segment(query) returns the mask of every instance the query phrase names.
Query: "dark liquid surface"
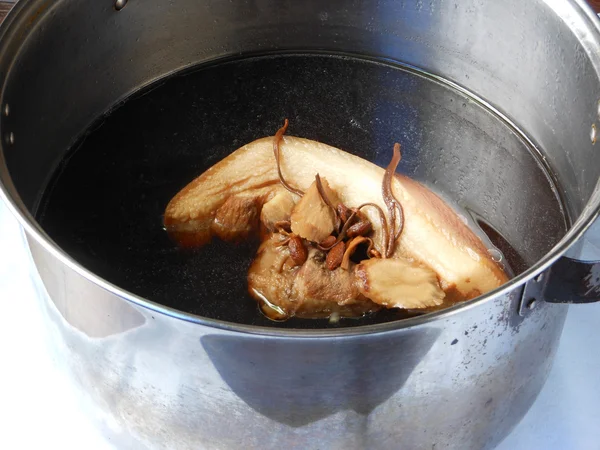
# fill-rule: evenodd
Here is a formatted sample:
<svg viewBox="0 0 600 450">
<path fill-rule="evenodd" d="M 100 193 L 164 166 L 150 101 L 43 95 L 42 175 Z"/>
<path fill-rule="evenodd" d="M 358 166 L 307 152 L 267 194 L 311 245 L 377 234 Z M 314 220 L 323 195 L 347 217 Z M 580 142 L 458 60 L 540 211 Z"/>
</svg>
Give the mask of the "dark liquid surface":
<svg viewBox="0 0 600 450">
<path fill-rule="evenodd" d="M 385 65 L 349 58 L 302 55 L 298 56 L 250 58 L 206 67 L 194 72 L 174 77 L 129 100 L 93 127 L 64 159 L 40 202 L 38 219 L 52 239 L 84 266 L 117 286 L 156 302 L 201 316 L 246 324 L 311 328 L 329 326 L 326 320 L 291 320 L 284 323 L 272 323 L 259 312 L 255 301 L 247 294 L 246 273 L 257 246 L 254 241 L 235 246 L 217 241 L 201 250 L 181 251 L 168 237 L 162 226 L 162 215 L 168 202 L 184 185 L 243 144 L 264 136 L 273 135 L 286 117 L 290 119 L 289 134 L 317 140 L 345 149 L 382 166 L 387 164 L 393 143 L 399 140 L 406 149 L 419 144 L 421 119 L 408 100 L 440 90 L 446 97 L 454 95 L 457 102 L 465 100 L 460 94 L 409 72 Z M 363 319 L 347 319 L 334 326 L 349 326 L 393 320 L 408 316 L 404 311 L 385 311 Z M 419 162 L 408 151 L 398 171 L 418 176 Z"/>
</svg>

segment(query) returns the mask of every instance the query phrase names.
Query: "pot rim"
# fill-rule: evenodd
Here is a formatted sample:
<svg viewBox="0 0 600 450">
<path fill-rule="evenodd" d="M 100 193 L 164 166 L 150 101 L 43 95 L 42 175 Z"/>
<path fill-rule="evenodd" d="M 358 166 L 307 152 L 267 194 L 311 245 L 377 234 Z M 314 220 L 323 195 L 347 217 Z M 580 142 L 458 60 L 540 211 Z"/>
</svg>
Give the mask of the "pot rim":
<svg viewBox="0 0 600 450">
<path fill-rule="evenodd" d="M 81 265 L 65 252 L 51 239 L 37 222 L 20 199 L 17 191 L 12 182 L 3 157 L 0 161 L 6 170 L 6 176 L 0 172 L 0 197 L 25 231 L 26 235 L 32 238 L 61 263 L 87 280 L 114 295 L 138 306 L 166 316 L 200 325 L 232 332 L 265 336 L 293 338 L 345 337 L 396 331 L 431 324 L 448 318 L 508 294 L 529 280 L 547 269 L 571 247 L 575 242 L 579 240 L 600 214 L 600 188 L 598 184 L 579 217 L 565 235 L 549 252 L 523 273 L 513 278 L 502 286 L 479 297 L 438 311 L 411 318 L 378 324 L 332 329 L 288 329 L 240 324 L 216 319 L 212 319 L 181 311 L 152 301 L 121 288 L 97 275 Z M 595 47 L 600 55 L 600 20 L 584 0 L 566 0 L 577 7 L 586 20 L 587 31 L 596 33 Z M 0 42 L 6 36 L 11 24 L 27 2 L 23 1 L 16 4 L 0 27 Z M 592 58 L 592 63 L 600 79 L 600 58 Z M 4 153 L 0 147 L 0 157 Z M 588 55 L 592 50 L 586 48 Z"/>
</svg>

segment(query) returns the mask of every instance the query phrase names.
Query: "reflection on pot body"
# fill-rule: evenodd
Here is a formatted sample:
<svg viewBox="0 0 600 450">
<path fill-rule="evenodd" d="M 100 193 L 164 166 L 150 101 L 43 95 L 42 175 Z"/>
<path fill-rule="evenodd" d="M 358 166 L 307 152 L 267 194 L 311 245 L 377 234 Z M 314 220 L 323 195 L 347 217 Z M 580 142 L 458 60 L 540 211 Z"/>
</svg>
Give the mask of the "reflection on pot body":
<svg viewBox="0 0 600 450">
<path fill-rule="evenodd" d="M 304 426 L 340 412 L 353 412 L 360 416 L 367 416 L 399 390 L 435 341 L 440 331 L 433 327 L 425 332 L 408 332 L 394 340 L 382 335 L 369 342 L 357 342 L 351 339 L 340 339 L 332 345 L 325 347 L 315 340 L 290 342 L 284 347 L 271 340 L 249 339 L 230 336 L 212 335 L 204 336 L 201 340 L 204 349 L 222 378 L 236 395 L 257 412 L 275 421 L 295 428 Z M 400 348 L 405 349 L 401 360 L 392 357 Z"/>
<path fill-rule="evenodd" d="M 0 120 L 1 134 L 15 137 L 12 145 L 1 144 L 0 175 L 2 190 L 29 233 L 29 244 L 45 290 L 40 287 L 40 305 L 47 317 L 49 346 L 58 365 L 79 389 L 87 412 L 116 446 L 123 448 L 229 448 L 472 449 L 493 448 L 525 414 L 545 381 L 562 329 L 567 307 L 539 302 L 526 314 L 519 316 L 523 283 L 546 267 L 540 263 L 515 281 L 507 291 L 446 314 L 359 329 L 320 331 L 276 330 L 237 326 L 185 316 L 121 291 L 75 265 L 54 249 L 30 215 L 53 169 L 82 130 L 132 92 L 168 74 L 199 63 L 240 54 L 288 50 L 343 52 L 403 62 L 465 86 L 518 124 L 544 154 L 534 157 L 509 143 L 526 139 L 513 127 L 490 137 L 513 162 L 508 174 L 501 162 L 487 165 L 491 157 L 489 147 L 446 153 L 426 147 L 421 155 L 454 157 L 466 184 L 454 183 L 460 172 L 434 171 L 448 196 L 463 192 L 465 209 L 477 205 L 507 212 L 506 229 L 498 229 L 529 263 L 540 260 L 547 263 L 567 249 L 594 218 L 599 204 L 595 187 L 600 173 L 600 154 L 588 137 L 600 97 L 600 53 L 598 26 L 592 13 L 581 9 L 580 2 L 544 0 L 491 2 L 447 0 L 436 2 L 381 0 L 282 3 L 274 0 L 236 1 L 131 1 L 118 12 L 111 2 L 56 1 L 22 0 L 0 29 L 2 105 L 10 104 L 10 114 Z M 522 170 L 538 165 L 548 170 L 547 187 L 555 183 L 566 210 L 544 209 L 532 199 L 542 191 Z M 564 213 L 574 225 L 562 241 L 554 220 Z"/>
<path fill-rule="evenodd" d="M 30 239 L 30 247 L 33 259 L 44 283 L 45 290 L 53 301 L 58 313 L 63 317 L 67 324 L 90 338 L 104 338 L 126 332 L 144 325 L 146 321 L 145 317 L 132 305 L 112 295 L 107 291 L 98 289 L 96 295 L 88 296 L 88 281 L 75 272 L 67 270 L 64 266 L 55 264 L 53 258 L 38 245 Z"/>
<path fill-rule="evenodd" d="M 369 335 L 332 338 L 288 338 L 243 334 L 206 328 L 131 305 L 125 316 L 144 318 L 140 325 L 127 326 L 101 337 L 96 330 L 114 327 L 114 302 L 117 298 L 81 277 L 89 301 L 96 306 L 96 321 L 86 320 L 90 313 L 76 290 L 68 288 L 40 300 L 50 323 L 50 346 L 58 363 L 81 391 L 88 413 L 118 448 L 281 448 L 282 443 L 292 449 L 327 448 L 380 449 L 412 448 L 416 449 L 447 448 L 477 449 L 491 448 L 517 423 L 536 398 L 546 378 L 564 322 L 566 306 L 540 305 L 524 320 L 515 320 L 518 296 L 500 298 L 426 326 Z M 30 240 L 35 260 L 47 286 L 55 276 L 45 269 L 51 262 L 35 242 Z"/>
</svg>

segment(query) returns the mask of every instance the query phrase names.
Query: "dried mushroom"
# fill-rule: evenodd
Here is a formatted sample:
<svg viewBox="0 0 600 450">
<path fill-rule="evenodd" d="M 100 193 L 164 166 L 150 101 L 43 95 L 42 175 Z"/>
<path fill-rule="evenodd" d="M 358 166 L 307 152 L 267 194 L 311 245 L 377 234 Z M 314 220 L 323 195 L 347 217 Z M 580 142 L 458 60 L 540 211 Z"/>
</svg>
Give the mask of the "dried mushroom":
<svg viewBox="0 0 600 450">
<path fill-rule="evenodd" d="M 441 288 L 436 275 L 431 269 L 413 264 L 403 258 L 393 259 L 384 259 L 378 258 L 361 262 L 355 269 L 359 290 L 363 295 L 376 303 L 389 308 L 420 309 L 440 305 L 444 301 L 445 293 Z"/>
<path fill-rule="evenodd" d="M 293 232 L 304 238 L 314 242 L 320 242 L 327 238 L 336 229 L 336 212 L 330 208 L 321 195 L 315 181 L 310 186 L 298 202 L 293 209 L 291 216 L 291 226 Z M 331 196 L 333 193 L 324 179 L 323 186 Z"/>
</svg>

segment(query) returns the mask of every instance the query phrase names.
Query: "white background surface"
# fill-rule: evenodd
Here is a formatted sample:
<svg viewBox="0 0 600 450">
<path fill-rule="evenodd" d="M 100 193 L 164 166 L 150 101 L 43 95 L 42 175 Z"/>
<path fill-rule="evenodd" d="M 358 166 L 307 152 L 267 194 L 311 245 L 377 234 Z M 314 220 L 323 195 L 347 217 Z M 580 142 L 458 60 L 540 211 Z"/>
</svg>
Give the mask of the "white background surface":
<svg viewBox="0 0 600 450">
<path fill-rule="evenodd" d="M 54 367 L 43 342 L 41 316 L 35 305 L 35 293 L 30 274 L 29 257 L 19 225 L 0 201 L 0 450 L 23 449 L 104 450 L 114 448 L 102 439 L 78 408 L 77 399 L 66 381 Z M 500 445 L 499 450 L 600 450 L 600 332 L 600 304 L 571 306 L 555 364 L 547 384 L 529 413 L 510 436 Z M 595 241 L 600 242 L 600 232 L 597 237 L 592 236 L 587 248 L 600 257 L 600 252 L 594 248 Z"/>
</svg>

